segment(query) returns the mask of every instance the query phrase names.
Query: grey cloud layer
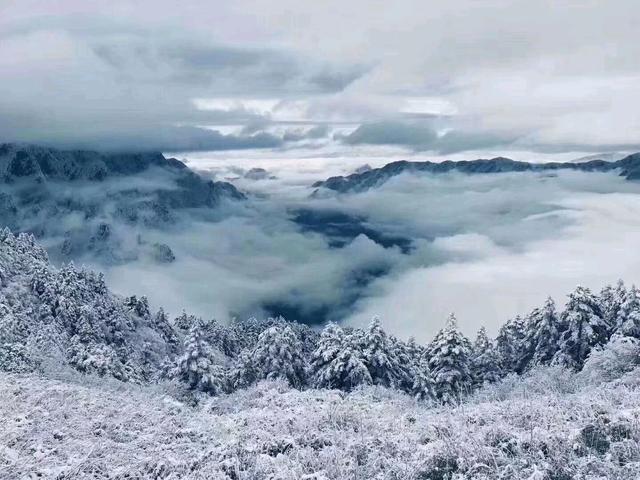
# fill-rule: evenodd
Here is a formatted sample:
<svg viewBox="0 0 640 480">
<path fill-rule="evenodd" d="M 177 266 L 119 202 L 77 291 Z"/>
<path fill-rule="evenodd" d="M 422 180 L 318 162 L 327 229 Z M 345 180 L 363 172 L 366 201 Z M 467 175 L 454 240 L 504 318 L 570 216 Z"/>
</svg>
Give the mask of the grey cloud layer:
<svg viewBox="0 0 640 480">
<path fill-rule="evenodd" d="M 200 135 L 168 130 L 177 126 L 246 124 L 272 121 L 271 116 L 242 109 L 204 112 L 193 109 L 193 98 L 272 99 L 301 102 L 310 123 L 347 119 L 363 126 L 350 143 L 392 144 L 444 153 L 502 146 L 543 151 L 594 151 L 637 144 L 640 121 L 632 106 L 640 102 L 640 52 L 636 36 L 640 7 L 636 1 L 562 3 L 547 1 L 493 0 L 485 3 L 462 0 L 427 5 L 417 0 L 403 0 L 382 8 L 369 0 L 319 2 L 248 0 L 223 4 L 192 0 L 187 2 L 117 0 L 106 4 L 68 0 L 63 2 L 7 1 L 0 6 L 0 89 L 0 134 L 4 139 L 65 144 L 130 145 L 129 137 L 141 136 L 140 148 L 159 148 L 174 140 L 180 149 L 219 148 L 219 137 L 203 142 Z M 411 110 L 414 121 L 403 134 L 393 122 L 406 115 L 405 103 L 414 98 L 435 100 L 450 107 L 440 123 L 449 133 L 434 140 L 429 117 L 418 123 L 419 114 L 444 112 Z M 251 146 L 256 140 L 237 139 L 239 149 Z M 235 140 L 227 138 L 223 148 L 236 148 Z"/>
<path fill-rule="evenodd" d="M 355 195 L 308 199 L 304 189 L 292 195 L 288 188 L 298 183 L 294 172 L 277 179 L 243 180 L 246 187 L 270 192 L 270 198 L 253 198 L 233 215 L 215 223 L 186 221 L 174 232 L 145 232 L 145 238 L 170 244 L 178 260 L 167 266 L 143 261 L 107 268 L 108 280 L 118 289 L 148 294 L 155 304 L 163 304 L 173 312 L 186 308 L 204 316 L 215 316 L 222 320 L 235 316 L 275 314 L 268 306 L 295 313 L 301 321 L 336 320 L 359 326 L 379 314 L 393 332 L 426 340 L 439 328 L 449 312 L 455 310 L 465 331 L 471 334 L 481 323 L 493 331 L 511 315 L 525 312 L 551 294 L 562 304 L 564 294 L 580 282 L 595 287 L 623 276 L 630 282 L 640 281 L 636 274 L 640 260 L 628 255 L 637 236 L 640 192 L 637 185 L 613 174 L 565 172 L 555 175 L 526 173 L 486 175 L 399 175 L 375 190 Z M 303 207 L 363 218 L 368 228 L 386 235 L 412 239 L 412 249 L 404 255 L 398 247 L 385 248 L 363 234 L 334 249 L 323 234 L 303 231 L 290 221 L 292 209 Z"/>
</svg>

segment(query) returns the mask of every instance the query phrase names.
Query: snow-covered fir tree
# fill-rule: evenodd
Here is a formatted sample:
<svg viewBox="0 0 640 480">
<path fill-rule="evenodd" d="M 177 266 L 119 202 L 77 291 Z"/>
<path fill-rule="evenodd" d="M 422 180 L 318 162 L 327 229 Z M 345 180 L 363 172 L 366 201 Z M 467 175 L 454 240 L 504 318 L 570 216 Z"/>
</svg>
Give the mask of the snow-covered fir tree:
<svg viewBox="0 0 640 480">
<path fill-rule="evenodd" d="M 451 313 L 444 328 L 439 331 L 429 348 L 428 369 L 433 376 L 437 398 L 444 403 L 453 403 L 458 401 L 466 394 L 470 392 L 472 385 L 471 370 L 471 346 L 469 341 L 458 329 L 455 316 Z"/>
<path fill-rule="evenodd" d="M 616 324 L 618 312 L 627 295 L 627 290 L 623 281 L 619 279 L 615 287 L 614 287 L 609 284 L 602 288 L 598 297 L 598 301 L 602 317 L 608 325 L 615 326 Z"/>
<path fill-rule="evenodd" d="M 410 364 L 403 364 L 400 357 L 402 353 L 398 348 L 397 343 L 392 340 L 381 327 L 380 319 L 375 316 L 362 336 L 362 354 L 363 362 L 369 371 L 370 376 L 374 384 L 390 387 L 401 388 L 410 383 Z"/>
<path fill-rule="evenodd" d="M 302 355 L 302 346 L 300 341 L 289 326 L 274 326 L 267 329 L 260 334 L 256 345 L 252 353 L 252 361 L 259 371 L 262 378 L 271 379 L 282 379 L 287 381 L 294 387 L 303 387 L 306 383 L 307 364 Z"/>
<path fill-rule="evenodd" d="M 414 379 L 417 371 L 421 368 L 420 366 L 423 361 L 423 349 L 417 345 L 414 338 L 412 336 L 406 343 L 393 336 L 389 336 L 395 356 L 402 372 L 402 378 L 396 387 L 407 392 L 412 392 L 414 384 Z"/>
<path fill-rule="evenodd" d="M 554 358 L 554 362 L 577 370 L 581 368 L 593 347 L 606 343 L 610 334 L 609 326 L 603 318 L 598 300 L 587 287 L 578 286 L 569 296 L 568 302 L 562 316 L 563 326 L 563 331 L 560 341 L 560 347 Z"/>
<path fill-rule="evenodd" d="M 167 350 L 170 355 L 175 354 L 178 350 L 180 346 L 180 340 L 176 330 L 169 320 L 163 308 L 160 308 L 153 318 L 152 322 L 156 330 L 157 330 L 167 346 Z"/>
<path fill-rule="evenodd" d="M 359 330 L 352 330 L 348 334 L 338 327 L 330 326 L 321 339 L 321 343 L 314 354 L 313 361 L 314 383 L 316 387 L 338 389 L 349 391 L 358 386 L 372 384 L 373 380 L 364 360 L 363 345 L 363 332 Z"/>
<path fill-rule="evenodd" d="M 252 350 L 246 349 L 241 351 L 234 361 L 229 370 L 229 387 L 231 391 L 248 387 L 262 379 L 262 374 L 258 365 L 255 363 Z"/>
<path fill-rule="evenodd" d="M 554 300 L 550 297 L 548 297 L 543 307 L 534 309 L 527 318 L 525 336 L 523 343 L 524 359 L 525 368 L 535 365 L 547 365 L 551 363 L 560 346 L 560 338 L 562 331 L 562 326 L 556 309 Z"/>
<path fill-rule="evenodd" d="M 426 358 L 422 358 L 417 364 L 413 372 L 413 383 L 410 392 L 417 400 L 426 401 L 433 401 L 437 399 L 436 387 L 436 383 L 430 370 L 428 362 Z"/>
<path fill-rule="evenodd" d="M 345 334 L 341 327 L 331 321 L 323 329 L 318 340 L 316 348 L 311 356 L 310 367 L 310 383 L 316 388 L 336 388 L 334 384 L 334 379 L 328 375 L 331 370 L 330 367 L 332 363 L 338 356 L 344 347 Z"/>
<path fill-rule="evenodd" d="M 184 343 L 184 352 L 177 360 L 172 376 L 179 379 L 185 383 L 192 389 L 210 393 L 215 395 L 224 392 L 227 386 L 227 380 L 224 368 L 216 357 L 215 351 L 206 338 L 208 325 L 202 320 L 198 319 L 192 324 Z"/>
<path fill-rule="evenodd" d="M 225 355 L 230 358 L 236 358 L 240 351 L 240 343 L 236 331 L 221 324 L 214 320 L 212 320 L 208 330 L 209 340 L 214 347 L 215 347 Z"/>
<path fill-rule="evenodd" d="M 525 356 L 524 352 L 525 346 L 524 342 L 525 336 L 526 324 L 522 317 L 518 315 L 515 318 L 511 319 L 500 328 L 496 341 L 496 346 L 500 359 L 501 369 L 506 373 L 514 372 L 521 373 L 523 369 Z"/>
<path fill-rule="evenodd" d="M 500 359 L 495 346 L 487 334 L 485 327 L 481 327 L 478 332 L 472 349 L 471 368 L 471 373 L 474 385 L 480 385 L 497 381 L 504 375 L 500 363 Z"/>
<path fill-rule="evenodd" d="M 640 291 L 633 285 L 627 292 L 626 290 L 624 296 L 619 303 L 618 308 L 610 324 L 612 332 L 620 335 L 640 338 Z"/>
</svg>

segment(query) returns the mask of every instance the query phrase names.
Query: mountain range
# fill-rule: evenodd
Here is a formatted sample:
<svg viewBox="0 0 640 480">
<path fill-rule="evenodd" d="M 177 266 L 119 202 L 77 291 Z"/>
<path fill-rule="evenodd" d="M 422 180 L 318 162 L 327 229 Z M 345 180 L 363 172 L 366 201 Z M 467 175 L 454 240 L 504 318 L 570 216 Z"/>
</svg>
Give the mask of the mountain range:
<svg viewBox="0 0 640 480">
<path fill-rule="evenodd" d="M 109 263 L 118 263 L 146 254 L 159 261 L 170 261 L 174 258 L 169 246 L 159 243 L 147 243 L 141 234 L 133 241 L 118 236 L 118 225 L 160 229 L 172 226 L 179 220 L 178 210 L 193 209 L 214 210 L 226 201 L 241 201 L 246 197 L 230 183 L 210 180 L 194 172 L 176 158 L 166 158 L 160 153 L 104 153 L 89 151 L 63 151 L 32 145 L 0 144 L 0 224 L 19 231 L 29 231 L 42 238 L 55 239 L 54 245 L 48 244 L 49 250 L 65 258 L 75 258 L 88 250 Z"/>
<path fill-rule="evenodd" d="M 323 188 L 342 193 L 350 193 L 361 192 L 381 185 L 393 177 L 402 173 L 424 173 L 439 174 L 451 172 L 457 172 L 469 174 L 480 174 L 522 172 L 552 172 L 560 170 L 568 170 L 588 172 L 609 172 L 618 170 L 620 175 L 629 180 L 640 180 L 640 153 L 634 153 L 616 161 L 609 161 L 598 159 L 581 162 L 559 162 L 537 163 L 518 161 L 503 157 L 465 161 L 422 162 L 404 161 L 398 161 L 387 164 L 383 167 L 357 172 L 347 176 L 335 176 L 313 184 L 313 188 Z"/>
</svg>

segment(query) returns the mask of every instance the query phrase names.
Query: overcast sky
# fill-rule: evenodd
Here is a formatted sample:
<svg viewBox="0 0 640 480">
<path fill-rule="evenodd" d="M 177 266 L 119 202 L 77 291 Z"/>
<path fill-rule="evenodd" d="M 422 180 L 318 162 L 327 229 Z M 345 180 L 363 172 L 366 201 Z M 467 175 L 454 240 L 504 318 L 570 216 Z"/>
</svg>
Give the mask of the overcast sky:
<svg viewBox="0 0 640 480">
<path fill-rule="evenodd" d="M 298 0 L 184 1 L 2 0 L 0 12 L 0 140 L 37 142 L 65 146 L 183 150 L 288 149 L 293 145 L 339 145 L 347 149 L 365 145 L 391 145 L 411 151 L 451 154 L 468 151 L 523 150 L 537 152 L 595 152 L 640 150 L 640 45 L 637 27 L 640 22 L 640 3 L 635 0 L 589 1 L 450 0 L 446 2 L 364 0 L 304 2 Z"/>
</svg>

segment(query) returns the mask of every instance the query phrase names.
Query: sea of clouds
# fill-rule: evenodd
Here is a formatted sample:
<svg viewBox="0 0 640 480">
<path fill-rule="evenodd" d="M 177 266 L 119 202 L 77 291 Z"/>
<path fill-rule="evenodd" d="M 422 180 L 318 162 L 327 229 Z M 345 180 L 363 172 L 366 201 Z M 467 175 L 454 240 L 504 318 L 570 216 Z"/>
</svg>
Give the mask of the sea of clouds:
<svg viewBox="0 0 640 480">
<path fill-rule="evenodd" d="M 362 159 L 320 158 L 297 159 L 239 158 L 193 153 L 186 158 L 190 167 L 216 178 L 231 180 L 248 194 L 248 201 L 224 206 L 212 219 L 197 211 L 187 212 L 174 227 L 144 230 L 145 240 L 168 244 L 176 255 L 174 263 L 160 264 L 145 257 L 115 265 L 85 262 L 105 271 L 109 284 L 119 292 L 145 294 L 156 307 L 161 305 L 176 315 L 182 310 L 223 321 L 282 313 L 289 318 L 316 324 L 331 320 L 360 327 L 378 314 L 391 332 L 425 342 L 439 329 L 450 312 L 455 312 L 464 331 L 470 335 L 483 324 L 494 334 L 500 325 L 515 314 L 524 314 L 551 295 L 562 305 L 566 294 L 579 283 L 596 289 L 621 277 L 630 283 L 640 281 L 640 255 L 635 247 L 640 239 L 640 186 L 613 174 L 576 172 L 479 175 L 448 174 L 444 175 L 402 174 L 378 188 L 363 193 L 347 195 L 322 194 L 311 197 L 313 181 L 355 169 Z M 348 231 L 335 245 L 336 230 L 307 229 L 293 221 L 300 210 L 319 212 L 339 212 L 356 221 L 366 232 Z M 397 245 L 383 245 L 377 235 L 411 241 L 408 251 Z M 267 176 L 257 180 L 244 177 L 249 169 L 258 166 L 267 170 Z"/>
</svg>

